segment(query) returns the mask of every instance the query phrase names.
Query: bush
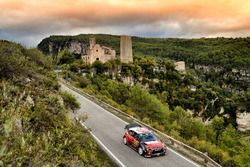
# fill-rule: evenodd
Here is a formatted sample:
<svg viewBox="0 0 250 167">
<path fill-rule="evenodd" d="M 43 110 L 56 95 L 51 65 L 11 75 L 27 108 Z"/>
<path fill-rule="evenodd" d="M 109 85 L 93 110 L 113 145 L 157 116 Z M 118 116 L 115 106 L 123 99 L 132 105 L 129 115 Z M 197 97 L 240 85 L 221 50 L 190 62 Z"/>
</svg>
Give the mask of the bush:
<svg viewBox="0 0 250 167">
<path fill-rule="evenodd" d="M 31 67 L 27 66 L 28 62 L 25 57 L 24 53 L 22 53 L 26 50 L 21 46 L 17 44 L 8 42 L 6 41 L 0 41 L 0 78 L 11 78 L 15 76 L 26 76 L 31 73 L 32 70 L 27 70 Z"/>
<path fill-rule="evenodd" d="M 39 66 L 44 67 L 48 69 L 52 69 L 52 58 L 49 56 L 45 56 L 42 52 L 35 48 L 27 50 L 27 55 L 30 60 L 34 62 Z"/>
<path fill-rule="evenodd" d="M 62 96 L 64 103 L 66 107 L 72 109 L 72 110 L 79 109 L 80 107 L 79 101 L 78 103 L 76 99 L 72 94 L 71 94 L 67 92 L 60 92 L 61 97 Z"/>
<path fill-rule="evenodd" d="M 84 77 L 79 77 L 79 81 L 77 82 L 79 82 L 79 86 L 80 88 L 84 88 L 91 84 L 91 82 L 88 78 Z"/>
<path fill-rule="evenodd" d="M 63 51 L 58 54 L 58 64 L 70 64 L 74 62 L 75 58 L 75 56 L 73 54 L 66 50 Z"/>
<path fill-rule="evenodd" d="M 27 50 L 18 45 L 8 42 L 4 44 L 0 41 L 0 75 L 5 79 L 0 81 L 0 166 L 114 166 L 105 153 L 100 149 L 91 136 L 80 124 L 70 119 L 57 89 L 58 84 L 53 72 L 43 68 L 43 63 L 38 59 L 36 54 L 28 55 Z M 77 108 L 80 106 L 72 95 L 65 93 L 61 93 L 66 105 L 72 108 Z M 22 70 L 22 65 L 34 74 L 29 76 L 28 80 L 22 78 L 30 72 Z M 17 61 L 19 56 L 23 58 L 25 64 L 21 61 Z M 9 72 L 2 76 L 1 72 Z M 33 55 L 36 57 L 28 57 Z M 6 68 L 2 71 L 2 67 Z M 8 56 L 3 58 L 2 56 Z"/>
<path fill-rule="evenodd" d="M 59 90 L 60 86 L 56 79 L 51 78 L 47 78 L 47 76 L 44 80 L 45 85 L 51 88 L 52 89 Z"/>
</svg>

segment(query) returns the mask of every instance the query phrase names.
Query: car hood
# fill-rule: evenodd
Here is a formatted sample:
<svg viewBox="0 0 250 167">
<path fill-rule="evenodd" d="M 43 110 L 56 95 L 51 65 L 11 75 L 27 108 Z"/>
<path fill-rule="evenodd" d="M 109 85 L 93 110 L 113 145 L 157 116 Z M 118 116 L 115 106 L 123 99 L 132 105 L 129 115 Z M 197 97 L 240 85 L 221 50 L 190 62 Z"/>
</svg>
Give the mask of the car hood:
<svg viewBox="0 0 250 167">
<path fill-rule="evenodd" d="M 159 141 L 150 141 L 148 142 L 144 142 L 146 146 L 150 147 L 151 148 L 156 148 L 163 147 L 163 143 Z"/>
</svg>

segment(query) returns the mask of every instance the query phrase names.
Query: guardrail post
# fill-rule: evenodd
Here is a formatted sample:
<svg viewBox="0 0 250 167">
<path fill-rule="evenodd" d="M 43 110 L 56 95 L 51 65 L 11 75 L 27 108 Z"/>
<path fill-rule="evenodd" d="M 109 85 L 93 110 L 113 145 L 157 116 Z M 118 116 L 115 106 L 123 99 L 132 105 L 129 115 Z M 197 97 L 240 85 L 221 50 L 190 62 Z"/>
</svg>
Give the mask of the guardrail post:
<svg viewBox="0 0 250 167">
<path fill-rule="evenodd" d="M 172 140 L 171 139 L 171 143 L 175 149 L 176 147 L 177 149 L 177 144 Z"/>
<path fill-rule="evenodd" d="M 205 162 L 207 165 L 208 161 L 208 158 L 207 160 L 208 153 L 207 152 L 203 153 L 205 154 L 204 160 L 204 164 Z"/>
</svg>

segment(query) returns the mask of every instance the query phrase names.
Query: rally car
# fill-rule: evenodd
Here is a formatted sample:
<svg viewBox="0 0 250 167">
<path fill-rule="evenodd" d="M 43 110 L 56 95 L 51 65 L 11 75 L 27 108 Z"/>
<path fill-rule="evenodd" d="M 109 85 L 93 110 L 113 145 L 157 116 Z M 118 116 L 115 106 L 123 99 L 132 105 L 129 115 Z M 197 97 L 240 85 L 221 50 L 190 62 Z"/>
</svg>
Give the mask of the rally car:
<svg viewBox="0 0 250 167">
<path fill-rule="evenodd" d="M 164 143 L 157 139 L 157 137 L 148 129 L 137 124 L 128 124 L 130 125 L 126 125 L 125 128 L 126 131 L 123 137 L 123 143 L 131 147 L 139 153 L 139 155 L 146 157 L 148 157 L 164 155 L 166 154 L 166 148 Z"/>
</svg>

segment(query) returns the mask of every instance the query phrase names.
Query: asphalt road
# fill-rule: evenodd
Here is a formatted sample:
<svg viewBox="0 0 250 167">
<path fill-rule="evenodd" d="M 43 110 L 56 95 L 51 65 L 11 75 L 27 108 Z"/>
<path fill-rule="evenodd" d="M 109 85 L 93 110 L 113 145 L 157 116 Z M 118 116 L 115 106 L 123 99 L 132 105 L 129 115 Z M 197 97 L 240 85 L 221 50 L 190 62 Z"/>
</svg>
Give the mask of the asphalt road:
<svg viewBox="0 0 250 167">
<path fill-rule="evenodd" d="M 88 128 L 90 128 L 92 134 L 97 141 L 101 143 L 102 146 L 106 148 L 106 152 L 108 152 L 110 156 L 118 161 L 120 166 L 135 167 L 189 167 L 198 166 L 197 164 L 175 152 L 175 151 L 168 149 L 168 152 L 166 156 L 155 157 L 151 158 L 145 158 L 141 156 L 135 151 L 122 143 L 122 139 L 124 132 L 124 128 L 127 123 L 109 112 L 102 108 L 98 105 L 81 95 L 62 84 L 62 90 L 71 92 L 78 100 L 81 104 L 81 108 L 76 113 L 80 115 L 87 114 L 88 118 L 83 124 Z"/>
</svg>

